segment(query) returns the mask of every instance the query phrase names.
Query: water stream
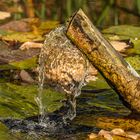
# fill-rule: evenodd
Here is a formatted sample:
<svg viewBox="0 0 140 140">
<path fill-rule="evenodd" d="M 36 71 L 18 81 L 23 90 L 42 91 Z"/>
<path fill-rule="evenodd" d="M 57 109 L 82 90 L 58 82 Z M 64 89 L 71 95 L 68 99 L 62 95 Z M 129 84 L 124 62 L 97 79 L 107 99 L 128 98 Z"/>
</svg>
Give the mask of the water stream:
<svg viewBox="0 0 140 140">
<path fill-rule="evenodd" d="M 41 122 L 43 122 L 44 117 L 48 117 L 44 115 L 48 114 L 47 113 L 47 109 L 45 112 L 45 110 L 42 99 L 42 93 L 44 82 L 55 89 L 56 90 L 60 92 L 60 94 L 65 94 L 67 98 L 65 104 L 66 108 L 68 108 L 68 111 L 64 114 L 63 119 L 65 121 L 68 119 L 72 120 L 75 118 L 76 114 L 76 97 L 81 94 L 81 89 L 85 84 L 86 80 L 91 79 L 95 80 L 95 78 L 91 71 L 92 67 L 89 63 L 87 59 L 85 57 L 71 42 L 66 36 L 65 33 L 65 27 L 61 26 L 52 31 L 48 34 L 46 35 L 46 39 L 42 48 L 41 51 L 39 58 L 39 92 L 37 98 L 36 96 L 36 101 L 39 107 L 39 112 L 41 116 L 40 121 Z"/>
<path fill-rule="evenodd" d="M 39 57 L 39 61 L 38 70 L 39 71 L 38 78 L 38 94 L 35 98 L 35 100 L 38 106 L 39 110 L 40 117 L 38 118 L 40 123 L 44 123 L 43 122 L 45 115 L 45 108 L 43 104 L 43 99 L 42 101 L 43 95 L 44 82 L 45 76 L 45 64 L 44 57 L 44 53 L 41 53 Z"/>
</svg>

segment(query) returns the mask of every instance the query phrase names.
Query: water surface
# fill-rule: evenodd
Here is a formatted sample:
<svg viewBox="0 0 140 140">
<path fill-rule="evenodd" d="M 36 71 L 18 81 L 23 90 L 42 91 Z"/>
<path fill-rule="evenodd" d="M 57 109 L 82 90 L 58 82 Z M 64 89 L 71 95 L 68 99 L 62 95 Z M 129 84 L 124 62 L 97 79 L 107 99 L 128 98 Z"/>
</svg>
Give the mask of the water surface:
<svg viewBox="0 0 140 140">
<path fill-rule="evenodd" d="M 94 132 L 98 132 L 101 128 L 105 129 L 105 125 L 108 124 L 106 121 L 112 119 L 120 121 L 124 117 L 122 116 L 126 116 L 131 112 L 125 108 L 119 100 L 117 94 L 107 86 L 106 87 L 106 83 L 99 79 L 95 82 L 91 83 L 87 86 L 83 88 L 83 92 L 77 99 L 77 114 L 76 118 L 72 121 L 68 127 L 65 127 L 64 131 L 56 135 L 49 135 L 44 133 L 31 131 L 27 132 L 23 132 L 16 130 L 12 129 L 10 130 L 7 126 L 0 122 L 0 139 L 5 140 L 13 139 L 14 140 L 20 139 L 23 140 L 31 140 L 35 139 L 44 140 L 66 139 L 75 139 L 79 140 L 87 138 L 89 133 Z M 38 107 L 34 99 L 34 98 L 38 91 L 36 85 L 16 85 L 11 83 L 1 82 L 0 87 L 0 116 L 2 120 L 7 118 L 12 120 L 16 120 L 16 119 L 20 120 L 28 118 L 37 119 L 39 113 L 38 111 Z M 43 98 L 44 108 L 48 110 L 50 114 L 51 113 L 59 109 L 63 105 L 61 101 L 64 99 L 64 95 L 57 92 L 51 89 L 44 89 L 43 92 Z M 112 125 L 108 125 L 108 129 L 112 129 Z M 124 118 L 121 123 L 126 121 Z M 117 124 L 116 127 L 117 127 L 121 124 Z M 98 123 L 102 121 L 104 123 Z M 113 120 L 112 123 L 113 125 Z"/>
</svg>

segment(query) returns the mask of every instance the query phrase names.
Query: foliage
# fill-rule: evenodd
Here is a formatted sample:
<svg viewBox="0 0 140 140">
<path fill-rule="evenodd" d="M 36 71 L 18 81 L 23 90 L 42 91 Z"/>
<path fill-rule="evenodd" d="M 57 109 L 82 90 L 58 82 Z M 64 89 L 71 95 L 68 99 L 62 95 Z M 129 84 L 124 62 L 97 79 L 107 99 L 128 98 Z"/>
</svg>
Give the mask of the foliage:
<svg viewBox="0 0 140 140">
<path fill-rule="evenodd" d="M 41 1 L 35 0 L 28 0 L 18 1 L 12 0 L 6 1 L 8 0 L 2 0 L 0 3 L 0 8 L 2 8 L 4 12 L 5 11 L 11 13 L 14 19 L 19 19 L 27 17 L 31 18 L 32 17 L 37 17 L 44 20 L 57 20 L 61 22 L 61 23 L 65 21 L 72 13 L 76 11 L 80 8 L 82 8 L 94 22 L 97 25 L 101 27 L 104 25 L 115 25 L 127 23 L 134 23 L 138 24 L 139 23 L 140 11 L 140 1 L 138 0 L 126 0 L 122 1 L 118 0 L 105 0 L 107 1 L 101 0 L 100 1 L 94 0 L 58 0 L 39 0 Z"/>
</svg>

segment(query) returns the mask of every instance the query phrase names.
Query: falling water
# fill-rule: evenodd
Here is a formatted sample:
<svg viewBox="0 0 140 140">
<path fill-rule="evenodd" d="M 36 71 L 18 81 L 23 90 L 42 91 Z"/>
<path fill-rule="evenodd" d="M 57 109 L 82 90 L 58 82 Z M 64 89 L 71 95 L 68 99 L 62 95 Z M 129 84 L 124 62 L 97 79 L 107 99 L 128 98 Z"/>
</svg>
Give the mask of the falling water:
<svg viewBox="0 0 140 140">
<path fill-rule="evenodd" d="M 42 123 L 43 123 L 43 122 L 45 115 L 45 110 L 42 99 L 43 95 L 44 80 L 45 78 L 45 64 L 44 57 L 44 53 L 40 53 L 39 59 L 39 63 L 38 70 L 39 71 L 38 78 L 38 94 L 35 98 L 35 100 L 39 108 L 39 113 L 41 117 L 39 118 L 39 122 Z"/>
<path fill-rule="evenodd" d="M 65 32 L 65 27 L 63 26 L 57 28 L 46 35 L 46 39 L 42 48 L 41 51 L 39 58 L 39 91 L 37 96 L 36 99 L 35 99 L 39 107 L 39 112 L 41 116 L 40 118 L 40 122 L 43 122 L 44 118 L 46 122 L 46 114 L 43 103 L 42 99 L 42 95 L 44 82 L 54 88 L 58 91 L 67 95 L 68 99 L 68 104 L 70 109 L 68 111 L 65 115 L 64 118 L 72 120 L 76 115 L 76 102 L 75 97 L 77 97 L 80 93 L 82 87 L 85 83 L 85 82 L 90 80 L 88 79 L 92 79 L 95 80 L 94 73 L 95 73 L 95 69 L 91 66 L 89 62 L 85 57 L 71 42 L 66 36 L 64 32 Z"/>
<path fill-rule="evenodd" d="M 44 87 L 45 73 L 46 59 L 45 48 L 44 50 L 45 46 L 45 45 L 41 48 L 41 51 L 39 57 L 38 64 L 39 62 L 38 67 L 38 73 L 39 71 L 38 78 L 38 93 L 36 97 L 35 96 L 35 100 L 37 104 L 39 109 L 39 113 L 40 115 L 39 120 L 40 124 L 44 125 L 42 124 L 44 124 L 44 119 L 46 122 L 47 118 L 47 112 L 45 110 L 45 106 L 43 102 L 43 91 Z M 50 38 L 52 37 L 48 34 L 49 35 L 45 35 L 48 36 Z M 45 39 L 44 45 L 45 44 L 47 43 L 45 43 L 46 41 Z"/>
<path fill-rule="evenodd" d="M 90 80 L 95 80 L 95 76 L 96 71 L 85 57 L 71 42 L 65 35 L 65 26 L 59 27 L 52 31 L 46 35 L 46 39 L 40 53 L 39 58 L 39 62 L 38 73 L 39 71 L 38 80 L 38 93 L 35 99 L 39 108 L 39 115 L 23 119 L 16 120 L 10 119 L 5 119 L 1 121 L 14 130 L 18 130 L 24 132 L 42 132 L 46 134 L 52 134 L 65 133 L 66 131 L 71 133 L 71 130 L 68 124 L 76 115 L 76 97 L 82 92 L 80 92 L 83 85 Z M 47 101 L 43 102 L 43 88 L 46 83 L 48 88 L 49 85 L 61 93 L 65 93 L 67 101 L 66 99 L 64 106 L 55 112 L 53 113 L 48 113 L 47 109 L 45 105 Z"/>
</svg>

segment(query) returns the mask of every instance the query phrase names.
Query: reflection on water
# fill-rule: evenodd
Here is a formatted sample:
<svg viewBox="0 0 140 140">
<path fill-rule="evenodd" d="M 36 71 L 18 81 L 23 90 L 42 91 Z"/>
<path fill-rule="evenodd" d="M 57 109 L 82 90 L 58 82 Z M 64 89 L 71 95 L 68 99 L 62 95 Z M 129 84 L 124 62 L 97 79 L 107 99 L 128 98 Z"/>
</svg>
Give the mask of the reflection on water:
<svg viewBox="0 0 140 140">
<path fill-rule="evenodd" d="M 100 90 L 100 92 L 97 90 L 89 92 L 83 92 L 77 100 L 77 117 L 72 121 L 68 127 L 67 126 L 56 136 L 46 136 L 45 131 L 39 131 L 41 130 L 35 122 L 38 120 L 38 108 L 34 100 L 34 97 L 37 92 L 37 86 L 19 86 L 8 83 L 1 83 L 0 88 L 0 109 L 1 119 L 8 118 L 9 122 L 17 120 L 17 125 L 19 122 L 19 130 L 21 127 L 25 127 L 24 123 L 28 124 L 30 130 L 36 125 L 37 132 L 32 131 L 28 131 L 26 127 L 27 133 L 23 133 L 16 128 L 16 133 L 14 130 L 10 130 L 4 125 L 0 122 L 0 138 L 3 140 L 9 140 L 9 138 L 15 140 L 19 139 L 24 140 L 31 140 L 35 139 L 42 140 L 69 139 L 77 139 L 81 140 L 86 138 L 88 133 L 98 131 L 103 127 L 102 124 L 97 125 L 98 120 L 103 121 L 102 117 L 106 117 L 106 122 L 109 116 L 116 117 L 118 118 L 129 114 L 129 112 L 120 102 L 116 94 L 111 90 Z M 43 90 L 43 100 L 49 100 L 49 102 L 44 102 L 48 104 L 44 106 L 47 107 L 49 112 L 57 112 L 62 105 L 60 102 L 60 100 L 64 99 L 64 96 L 56 92 L 50 89 L 46 89 L 48 90 Z M 48 113 L 55 117 L 60 118 L 56 114 Z M 21 123 L 22 119 L 26 120 Z M 123 124 L 122 122 L 121 120 L 121 124 Z M 40 135 L 37 134 L 40 133 Z M 86 87 L 84 90 L 85 91 Z"/>
</svg>

